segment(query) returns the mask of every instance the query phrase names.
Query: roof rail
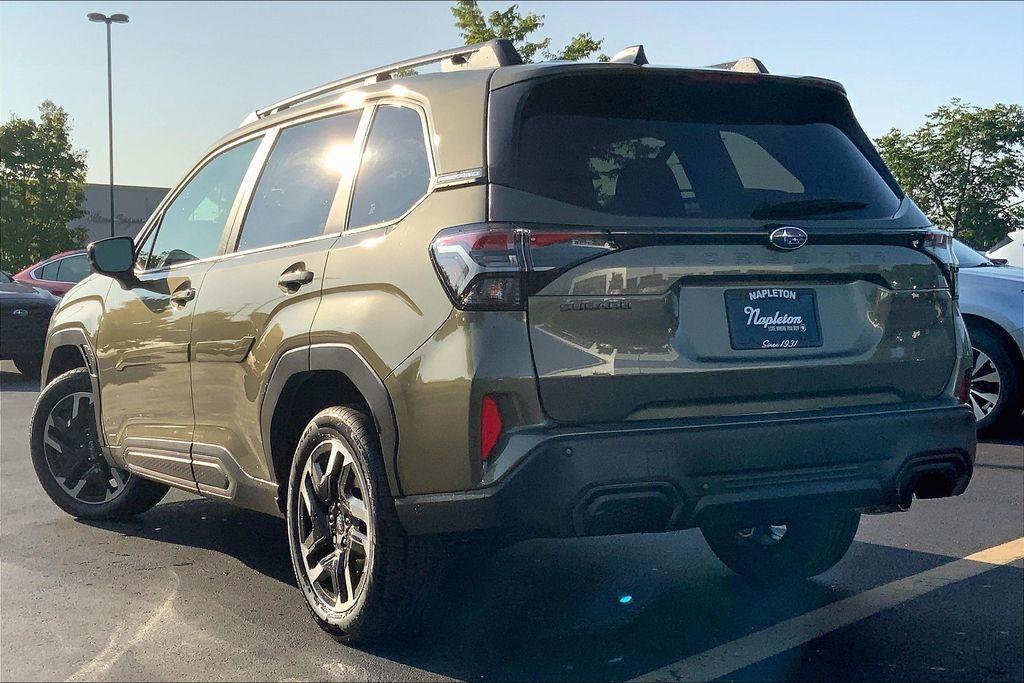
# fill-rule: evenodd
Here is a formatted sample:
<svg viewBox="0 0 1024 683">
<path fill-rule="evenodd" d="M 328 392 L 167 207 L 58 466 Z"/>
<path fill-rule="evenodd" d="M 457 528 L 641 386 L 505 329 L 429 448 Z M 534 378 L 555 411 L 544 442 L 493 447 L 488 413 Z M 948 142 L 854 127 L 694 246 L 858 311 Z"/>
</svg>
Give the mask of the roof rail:
<svg viewBox="0 0 1024 683">
<path fill-rule="evenodd" d="M 268 116 L 296 105 L 342 89 L 365 84 L 370 84 L 390 79 L 394 73 L 426 65 L 440 62 L 444 71 L 462 69 L 485 68 L 522 64 L 523 60 L 510 40 L 499 39 L 437 52 L 401 61 L 366 71 L 308 90 L 256 111 L 244 120 L 243 124 Z"/>
<path fill-rule="evenodd" d="M 736 60 L 724 63 L 712 65 L 704 68 L 717 69 L 721 69 L 739 72 L 767 74 L 770 72 L 761 61 L 752 57 L 745 57 Z"/>
</svg>

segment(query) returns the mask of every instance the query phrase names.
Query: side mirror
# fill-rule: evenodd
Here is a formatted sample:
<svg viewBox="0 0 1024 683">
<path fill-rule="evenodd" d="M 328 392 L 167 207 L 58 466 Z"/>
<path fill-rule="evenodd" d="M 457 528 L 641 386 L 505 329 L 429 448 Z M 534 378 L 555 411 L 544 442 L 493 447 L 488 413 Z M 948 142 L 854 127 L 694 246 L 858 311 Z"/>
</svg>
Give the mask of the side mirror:
<svg viewBox="0 0 1024 683">
<path fill-rule="evenodd" d="M 128 236 L 118 236 L 99 240 L 90 244 L 87 249 L 88 259 L 91 267 L 94 272 L 106 275 L 122 282 L 131 279 L 133 272 L 135 249 L 133 239 Z"/>
</svg>

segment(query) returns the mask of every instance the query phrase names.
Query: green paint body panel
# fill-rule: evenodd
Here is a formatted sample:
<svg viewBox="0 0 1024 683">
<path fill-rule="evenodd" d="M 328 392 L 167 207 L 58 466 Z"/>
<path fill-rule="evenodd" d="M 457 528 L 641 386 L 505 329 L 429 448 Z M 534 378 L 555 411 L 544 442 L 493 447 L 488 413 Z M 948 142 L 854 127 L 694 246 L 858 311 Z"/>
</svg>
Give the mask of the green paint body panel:
<svg viewBox="0 0 1024 683">
<path fill-rule="evenodd" d="M 294 107 L 242 127 L 214 145 L 197 166 L 240 139 L 261 138 L 261 145 L 242 183 L 214 257 L 116 281 L 96 274 L 66 294 L 52 320 L 46 363 L 61 345 L 74 344 L 93 357 L 106 454 L 122 465 L 134 452 L 166 454 L 194 478 L 174 484 L 260 510 L 275 511 L 294 444 L 278 445 L 278 416 L 296 400 L 289 387 L 321 370 L 344 374 L 375 412 L 393 495 L 400 500 L 423 501 L 407 522 L 431 505 L 501 490 L 530 462 L 542 461 L 570 431 L 574 449 L 591 442 L 580 430 L 597 430 L 612 449 L 599 455 L 601 478 L 622 459 L 634 480 L 657 479 L 665 450 L 647 430 L 688 429 L 709 420 L 779 421 L 777 416 L 938 405 L 955 410 L 957 384 L 971 361 L 966 332 L 940 266 L 917 249 L 868 243 L 814 244 L 814 227 L 834 230 L 840 221 L 799 221 L 812 236 L 808 246 L 785 254 L 749 237 L 765 227 L 753 221 L 691 223 L 612 217 L 488 182 L 489 147 L 506 132 L 488 128 L 498 116 L 487 108 L 492 90 L 574 70 L 562 64 L 550 72 L 539 66 L 420 75 L 361 87 L 359 102 L 333 97 Z M 345 231 L 353 177 L 343 176 L 322 235 L 239 253 L 234 250 L 254 186 L 280 127 L 358 108 L 365 113 L 355 145 L 363 141 L 375 105 L 404 105 L 421 113 L 430 157 L 431 187 L 404 215 L 386 224 Z M 573 266 L 530 295 L 522 311 L 463 311 L 453 306 L 429 256 L 431 240 L 444 228 L 488 221 L 537 222 L 628 230 L 674 228 L 690 234 L 691 243 L 630 248 Z M 815 290 L 823 343 L 815 348 L 734 350 L 730 343 L 724 303 L 725 291 L 764 286 Z M 503 437 L 486 463 L 481 460 L 480 404 L 485 395 L 496 397 L 503 420 Z M 892 220 L 864 221 L 863 230 L 921 230 L 929 224 L 906 199 Z M 310 369 L 317 348 L 344 359 L 344 367 Z M 308 270 L 313 277 L 294 292 L 279 285 L 281 275 Z M 438 182 L 440 175 L 477 169 L 479 177 L 454 186 Z M 140 242 L 156 229 L 175 189 L 140 233 Z M 590 73 L 628 71 L 636 66 L 581 66 Z M 567 480 L 598 484 L 581 464 Z M 635 434 L 626 450 L 608 434 Z M 192 300 L 176 304 L 173 295 L 193 287 Z M 746 234 L 745 244 L 718 238 Z M 775 438 L 787 439 L 782 428 L 769 426 Z"/>
</svg>

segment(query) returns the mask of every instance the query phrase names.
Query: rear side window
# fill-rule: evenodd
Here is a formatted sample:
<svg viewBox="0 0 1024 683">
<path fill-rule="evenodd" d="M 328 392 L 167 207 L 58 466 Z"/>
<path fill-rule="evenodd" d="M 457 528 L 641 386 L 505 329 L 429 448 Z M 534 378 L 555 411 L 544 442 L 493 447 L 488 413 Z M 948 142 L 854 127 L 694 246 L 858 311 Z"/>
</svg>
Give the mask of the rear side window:
<svg viewBox="0 0 1024 683">
<path fill-rule="evenodd" d="M 492 94 L 491 140 L 495 142 L 490 172 L 491 181 L 587 209 L 623 216 L 674 218 L 741 219 L 821 218 L 833 220 L 890 217 L 897 211 L 900 199 L 896 186 L 853 118 L 844 96 L 824 88 L 770 81 L 715 80 L 707 76 L 656 73 L 571 75 L 536 84 L 504 88 Z"/>
<path fill-rule="evenodd" d="M 85 254 L 79 254 L 62 259 L 59 263 L 59 267 L 57 273 L 57 279 L 62 282 L 76 283 L 85 277 L 90 273 L 90 268 Z"/>
<path fill-rule="evenodd" d="M 281 131 L 259 180 L 246 216 L 237 248 L 242 250 L 294 241 L 318 235 L 324 231 L 333 202 L 343 176 L 353 171 L 355 155 L 352 145 L 362 112 L 351 112 L 289 127 Z"/>
<path fill-rule="evenodd" d="M 147 268 L 159 268 L 209 257 L 216 254 L 222 234 L 242 181 L 260 142 L 258 138 L 229 149 L 215 157 L 199 170 L 166 209 L 160 223 L 147 264 Z"/>
<path fill-rule="evenodd" d="M 375 111 L 356 182 L 350 212 L 348 227 L 355 228 L 392 221 L 400 217 L 427 193 L 430 180 L 430 167 L 422 122 L 419 114 L 410 108 L 384 104 Z"/>
<path fill-rule="evenodd" d="M 46 264 L 36 271 L 35 277 L 42 280 L 53 281 L 57 281 L 57 272 L 59 268 L 60 261 L 58 260 Z"/>
</svg>

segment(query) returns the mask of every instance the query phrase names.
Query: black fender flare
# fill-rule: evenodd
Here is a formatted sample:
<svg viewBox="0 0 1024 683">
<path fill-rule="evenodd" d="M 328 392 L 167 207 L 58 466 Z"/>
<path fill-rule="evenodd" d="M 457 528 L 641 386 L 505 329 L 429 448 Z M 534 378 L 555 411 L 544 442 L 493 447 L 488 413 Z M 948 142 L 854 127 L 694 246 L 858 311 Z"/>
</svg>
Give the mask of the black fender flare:
<svg viewBox="0 0 1024 683">
<path fill-rule="evenodd" d="M 393 497 L 400 497 L 401 491 L 397 476 L 398 427 L 394 409 L 390 396 L 382 380 L 356 349 L 350 345 L 342 343 L 320 343 L 291 349 L 280 356 L 273 368 L 260 408 L 260 432 L 267 467 L 276 484 L 276 474 L 272 449 L 272 426 L 273 416 L 284 388 L 293 376 L 308 371 L 327 370 L 341 372 L 350 380 L 367 401 L 377 430 L 389 486 Z"/>
<path fill-rule="evenodd" d="M 42 364 L 42 375 L 44 386 L 47 380 L 51 379 L 49 373 L 53 353 L 57 348 L 68 347 L 75 347 L 82 355 L 85 361 L 85 365 L 94 379 L 97 374 L 97 368 L 95 360 L 95 354 L 88 336 L 83 329 L 75 327 L 69 327 L 49 333 L 45 343 Z"/>
<path fill-rule="evenodd" d="M 102 398 L 98 373 L 98 366 L 94 349 L 88 336 L 84 329 L 76 327 L 69 327 L 54 331 L 48 334 L 44 348 L 41 377 L 41 390 L 54 378 L 50 376 L 50 367 L 53 354 L 57 348 L 74 347 L 80 352 L 89 375 L 94 397 L 94 415 L 96 432 L 99 438 L 101 446 L 106 450 L 109 446 L 102 422 Z M 110 462 L 116 465 L 121 465 L 115 459 Z M 109 452 L 106 456 L 111 459 Z"/>
</svg>

